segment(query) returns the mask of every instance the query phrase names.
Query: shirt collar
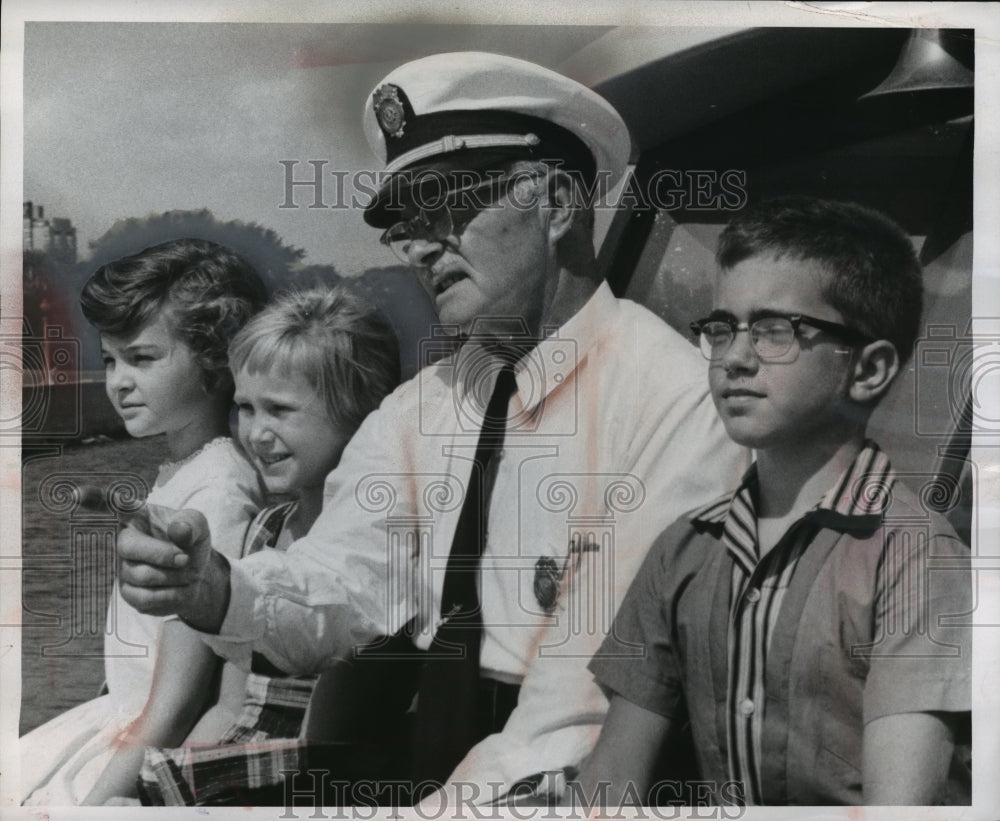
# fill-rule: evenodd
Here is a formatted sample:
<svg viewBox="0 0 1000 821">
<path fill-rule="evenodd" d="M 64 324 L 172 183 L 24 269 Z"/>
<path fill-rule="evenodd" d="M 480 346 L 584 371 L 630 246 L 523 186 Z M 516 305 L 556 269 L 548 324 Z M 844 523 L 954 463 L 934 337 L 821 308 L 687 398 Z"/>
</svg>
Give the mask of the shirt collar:
<svg viewBox="0 0 1000 821">
<path fill-rule="evenodd" d="M 807 516 L 824 526 L 849 529 L 867 529 L 878 526 L 890 499 L 895 473 L 887 456 L 873 440 L 866 440 L 861 450 L 847 469 Z M 727 493 L 688 515 L 692 521 L 718 525 L 726 522 L 738 497 L 749 503 L 751 511 L 758 481 L 756 462 L 744 474 L 736 491 Z"/>
<path fill-rule="evenodd" d="M 819 503 L 812 515 L 820 525 L 850 529 L 865 529 L 877 527 L 881 522 L 886 508 L 890 500 L 895 474 L 888 457 L 873 440 L 867 440 L 849 467 Z"/>
<path fill-rule="evenodd" d="M 744 473 L 738 486 L 735 491 L 730 491 L 718 497 L 706 505 L 696 509 L 689 514 L 689 518 L 693 521 L 711 524 L 720 524 L 725 522 L 727 518 L 734 499 L 743 493 L 750 492 L 755 488 L 757 480 L 757 466 L 755 461 Z"/>
<path fill-rule="evenodd" d="M 557 388 L 566 382 L 610 328 L 614 326 L 620 306 L 606 281 L 602 281 L 583 307 L 560 327 L 554 329 L 540 342 L 523 355 L 515 366 L 517 393 L 512 402 L 519 402 L 519 407 L 511 412 L 530 413 Z M 473 374 L 480 370 L 475 363 L 478 358 L 490 355 L 482 344 L 467 341 L 456 353 L 456 373 Z M 468 389 L 468 385 L 462 385 L 463 394 Z"/>
</svg>

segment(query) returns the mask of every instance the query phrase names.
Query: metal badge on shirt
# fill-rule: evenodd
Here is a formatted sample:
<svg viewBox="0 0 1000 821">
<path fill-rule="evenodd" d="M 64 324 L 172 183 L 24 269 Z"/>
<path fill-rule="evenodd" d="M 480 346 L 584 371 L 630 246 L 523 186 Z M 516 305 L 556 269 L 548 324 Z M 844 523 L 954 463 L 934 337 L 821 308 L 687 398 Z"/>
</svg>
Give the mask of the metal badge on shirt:
<svg viewBox="0 0 1000 821">
<path fill-rule="evenodd" d="M 560 568 L 555 558 L 545 555 L 541 556 L 536 562 L 533 586 L 534 594 L 538 603 L 547 614 L 553 613 L 561 591 L 561 583 L 565 576 L 570 561 L 575 555 L 577 563 L 583 553 L 595 552 L 599 549 L 597 544 L 590 540 L 585 541 L 578 537 L 574 537 L 570 542 L 567 554 Z"/>
</svg>

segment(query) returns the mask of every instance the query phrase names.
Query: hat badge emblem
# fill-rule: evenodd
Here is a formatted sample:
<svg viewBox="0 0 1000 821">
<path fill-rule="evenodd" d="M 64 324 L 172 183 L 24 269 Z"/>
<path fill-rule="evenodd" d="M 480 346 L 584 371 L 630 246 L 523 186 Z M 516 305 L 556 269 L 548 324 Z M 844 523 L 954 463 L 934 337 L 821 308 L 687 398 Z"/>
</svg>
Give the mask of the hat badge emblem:
<svg viewBox="0 0 1000 821">
<path fill-rule="evenodd" d="M 396 138 L 403 136 L 405 123 L 404 108 L 400 96 L 400 88 L 392 84 L 383 84 L 376 89 L 373 96 L 373 104 L 376 117 L 380 127 L 386 135 Z"/>
</svg>

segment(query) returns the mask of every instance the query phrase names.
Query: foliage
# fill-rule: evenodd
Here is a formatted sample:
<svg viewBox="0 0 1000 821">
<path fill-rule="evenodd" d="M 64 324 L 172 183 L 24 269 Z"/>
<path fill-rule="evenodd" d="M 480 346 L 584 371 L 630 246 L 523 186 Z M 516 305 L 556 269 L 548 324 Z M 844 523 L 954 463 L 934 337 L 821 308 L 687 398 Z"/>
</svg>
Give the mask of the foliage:
<svg viewBox="0 0 1000 821">
<path fill-rule="evenodd" d="M 250 262 L 260 274 L 271 291 L 290 282 L 291 271 L 304 255 L 303 250 L 284 243 L 275 231 L 256 224 L 236 220 L 225 222 L 219 220 L 207 208 L 193 211 L 179 210 L 119 220 L 100 238 L 90 243 L 90 258 L 85 264 L 89 272 L 106 263 L 137 252 L 145 248 L 173 239 L 185 237 L 207 239 L 230 247 Z"/>
</svg>

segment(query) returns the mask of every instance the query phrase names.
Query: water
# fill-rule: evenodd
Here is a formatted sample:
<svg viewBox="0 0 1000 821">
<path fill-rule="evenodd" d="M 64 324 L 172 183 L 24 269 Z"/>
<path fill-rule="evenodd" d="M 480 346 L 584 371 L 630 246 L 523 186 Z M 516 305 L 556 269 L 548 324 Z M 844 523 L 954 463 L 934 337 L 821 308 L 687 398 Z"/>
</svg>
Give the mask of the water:
<svg viewBox="0 0 1000 821">
<path fill-rule="evenodd" d="M 162 437 L 140 440 L 114 440 L 86 445 L 65 445 L 59 454 L 26 460 L 22 474 L 22 544 L 23 566 L 22 589 L 22 694 L 20 729 L 22 734 L 66 710 L 99 694 L 104 678 L 102 654 L 106 608 L 113 577 L 113 518 L 108 514 L 97 514 L 79 507 L 68 493 L 70 483 L 84 483 L 106 488 L 117 483 L 119 500 L 133 488 L 151 484 L 166 450 Z"/>
</svg>

